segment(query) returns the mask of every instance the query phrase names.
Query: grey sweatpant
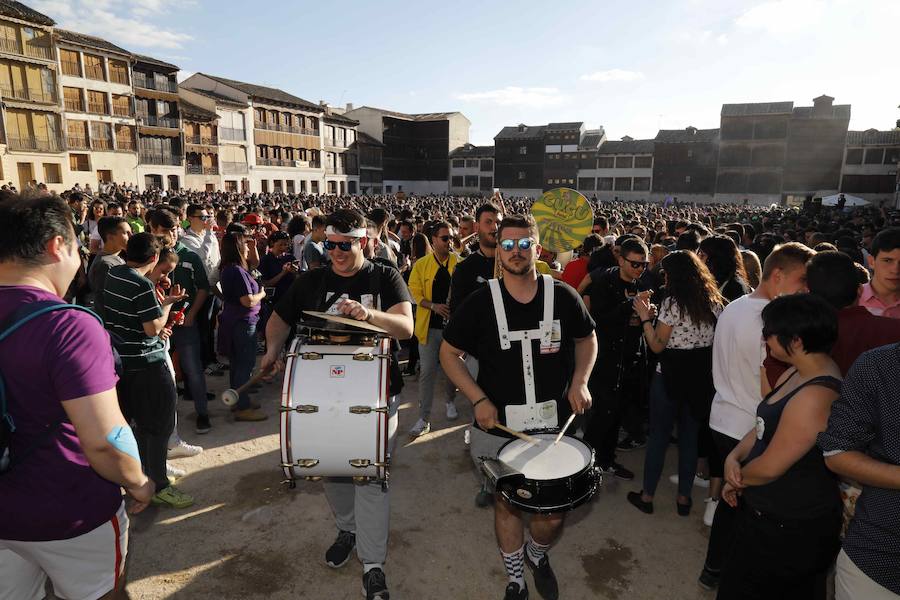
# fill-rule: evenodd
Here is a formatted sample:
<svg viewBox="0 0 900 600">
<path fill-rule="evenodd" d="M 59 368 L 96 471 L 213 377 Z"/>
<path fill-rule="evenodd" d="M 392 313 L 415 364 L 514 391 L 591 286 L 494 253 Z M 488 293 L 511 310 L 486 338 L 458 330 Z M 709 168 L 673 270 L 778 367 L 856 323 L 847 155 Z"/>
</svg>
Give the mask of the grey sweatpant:
<svg viewBox="0 0 900 600">
<path fill-rule="evenodd" d="M 336 525 L 339 530 L 356 533 L 357 555 L 364 564 L 383 564 L 386 559 L 389 530 L 390 490 L 383 490 L 380 482 L 371 482 L 363 484 L 355 484 L 351 478 L 325 478 L 324 483 L 325 494 L 334 515 Z M 393 457 L 398 421 L 398 406 L 397 395 L 389 398 L 388 453 Z"/>
<path fill-rule="evenodd" d="M 438 373 L 443 371 L 439 361 L 439 353 L 443 338 L 443 329 L 428 329 L 427 344 L 419 344 L 419 363 L 420 367 L 419 382 L 419 417 L 429 423 L 434 395 L 434 388 Z M 454 402 L 456 388 L 449 378 L 445 378 L 446 403 Z"/>
</svg>

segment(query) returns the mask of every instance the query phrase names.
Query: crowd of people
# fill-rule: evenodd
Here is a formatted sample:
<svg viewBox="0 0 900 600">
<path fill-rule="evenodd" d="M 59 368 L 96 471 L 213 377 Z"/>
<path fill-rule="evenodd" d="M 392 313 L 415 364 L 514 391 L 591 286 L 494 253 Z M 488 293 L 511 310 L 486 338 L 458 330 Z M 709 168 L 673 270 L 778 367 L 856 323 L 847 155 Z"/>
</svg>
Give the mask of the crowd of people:
<svg viewBox="0 0 900 600">
<path fill-rule="evenodd" d="M 563 527 L 562 514 L 534 515 L 525 528 L 521 514 L 499 498 L 476 465 L 510 439 L 494 427 L 515 424 L 509 409 L 530 393 L 539 403 L 556 402 L 545 426 L 557 429 L 571 412 L 605 478 L 637 479 L 617 455 L 646 448 L 639 485 L 626 496 L 640 513 L 653 513 L 669 445 L 677 447 L 676 516 L 692 514 L 696 487 L 703 491 L 703 521 L 711 532 L 698 583 L 721 598 L 826 598 L 828 574 L 836 568 L 834 592 L 839 600 L 900 598 L 900 527 L 895 516 L 900 486 L 900 211 L 879 208 L 769 207 L 590 201 L 594 212 L 592 231 L 572 253 L 543 250 L 528 198 L 429 196 L 329 196 L 148 190 L 106 183 L 99 191 L 0 190 L 0 362 L 4 461 L 0 463 L 0 598 L 40 598 L 48 576 L 61 597 L 98 597 L 120 588 L 129 528 L 122 488 L 134 513 L 151 504 L 185 509 L 195 501 L 175 484 L 185 473 L 170 461 L 204 451 L 177 434 L 189 425 L 198 434 L 268 418 L 249 389 L 240 392 L 231 425 L 210 419 L 208 376 L 228 374 L 230 388 L 242 388 L 258 365 L 268 381 L 275 377 L 285 344 L 301 310 L 328 310 L 381 327 L 401 343 L 392 365 L 390 413 L 393 428 L 404 377 L 418 380 L 417 419 L 407 435 L 426 436 L 435 425 L 434 396 L 439 388 L 447 421 L 458 420 L 460 401 L 475 406 L 469 441 L 481 484 L 472 489 L 478 507 L 494 506 L 498 544 L 509 577 L 505 599 L 528 599 L 523 566 L 531 567 L 539 594 L 549 600 L 560 593 L 547 552 Z M 357 548 L 368 598 L 385 600 L 389 497 L 383 487 L 328 480 L 324 487 L 340 533 L 325 555 L 329 567 L 342 567 Z M 545 323 L 548 309 L 554 329 L 535 343 L 534 372 L 500 351 L 496 336 Z M 179 424 L 175 408 L 179 394 L 193 403 L 195 419 Z M 522 395 L 507 379 L 522 373 Z"/>
</svg>

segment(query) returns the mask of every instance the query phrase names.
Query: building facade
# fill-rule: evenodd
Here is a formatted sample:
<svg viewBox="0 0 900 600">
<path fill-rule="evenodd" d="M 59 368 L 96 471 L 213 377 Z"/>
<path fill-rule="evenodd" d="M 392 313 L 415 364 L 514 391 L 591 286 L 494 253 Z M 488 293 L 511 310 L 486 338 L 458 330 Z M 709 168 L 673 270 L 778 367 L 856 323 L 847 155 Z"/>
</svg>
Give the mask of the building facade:
<svg viewBox="0 0 900 600">
<path fill-rule="evenodd" d="M 650 200 L 653 177 L 654 140 L 635 140 L 626 136 L 621 140 L 606 141 L 592 154 L 595 162 L 588 168 L 581 168 L 578 173 L 578 190 L 589 198 L 595 197 L 601 200 Z"/>
<path fill-rule="evenodd" d="M 323 165 L 325 173 L 325 184 L 324 191 L 328 194 L 357 194 L 359 189 L 360 176 L 358 146 L 356 144 L 358 132 L 358 122 L 345 116 L 340 112 L 333 111 L 329 106 L 323 104 L 324 111 L 323 120 Z"/>
<path fill-rule="evenodd" d="M 516 126 L 505 127 L 494 137 L 495 145 L 495 187 L 500 188 L 504 194 L 515 196 L 527 196 L 537 198 L 544 192 L 544 159 L 545 151 L 544 136 L 547 125 L 535 126 L 520 124 Z"/>
<path fill-rule="evenodd" d="M 55 44 L 52 33 L 55 22 L 50 18 L 17 2 L 0 2 L 0 93 L 3 123 L 2 170 L 0 177 L 5 181 L 10 181 L 20 190 L 33 181 L 46 183 L 49 189 L 60 191 L 64 188 L 65 143 L 59 97 L 59 82 Z"/>
<path fill-rule="evenodd" d="M 676 197 L 683 202 L 712 202 L 715 193 L 720 129 L 701 130 L 691 126 L 681 130 L 660 130 L 654 140 L 654 146 L 652 174 L 652 192 L 655 197 L 661 199 L 667 196 Z"/>
<path fill-rule="evenodd" d="M 848 131 L 844 154 L 840 186 L 840 192 L 865 199 L 875 203 L 887 201 L 888 205 L 893 205 L 898 181 L 898 161 L 900 161 L 900 129 L 885 131 L 871 129 L 864 131 Z"/>
<path fill-rule="evenodd" d="M 345 111 L 344 116 L 359 122 L 358 131 L 366 134 L 382 144 L 382 180 L 383 193 L 405 193 L 432 194 L 447 193 L 449 186 L 450 152 L 468 143 L 470 121 L 459 112 L 409 114 L 364 106 Z"/>
<path fill-rule="evenodd" d="M 57 29 L 55 33 L 65 125 L 67 159 L 63 174 L 63 183 L 67 189 L 79 184 L 83 187 L 89 184 L 96 189 L 96 185 L 103 182 L 114 182 L 124 184 L 137 184 L 138 150 L 131 67 L 131 53 L 102 39 L 69 31 Z"/>
<path fill-rule="evenodd" d="M 177 190 L 182 187 L 185 172 L 184 165 L 184 150 L 177 80 L 179 67 L 144 55 L 133 55 L 134 60 L 132 71 L 135 101 L 135 115 L 138 126 L 138 186 L 142 189 L 156 189 Z"/>
<path fill-rule="evenodd" d="M 824 95 L 814 99 L 812 107 L 794 107 L 791 117 L 785 161 L 785 169 L 782 196 L 787 203 L 795 203 L 805 198 L 822 197 L 838 193 L 851 110 L 850 105 L 833 105 L 834 98 Z"/>
<path fill-rule="evenodd" d="M 366 195 L 375 195 L 383 193 L 383 154 L 384 144 L 366 133 L 359 131 L 355 145 L 359 159 L 360 177 L 360 193 Z"/>
<path fill-rule="evenodd" d="M 476 146 L 467 144 L 450 152 L 450 169 L 449 190 L 450 194 L 491 196 L 494 186 L 494 146 Z"/>
<path fill-rule="evenodd" d="M 183 136 L 185 149 L 185 170 L 184 187 L 191 190 L 212 191 L 223 189 L 220 167 L 218 128 L 219 115 L 214 110 L 192 103 L 180 92 L 180 106 L 182 117 Z"/>
</svg>

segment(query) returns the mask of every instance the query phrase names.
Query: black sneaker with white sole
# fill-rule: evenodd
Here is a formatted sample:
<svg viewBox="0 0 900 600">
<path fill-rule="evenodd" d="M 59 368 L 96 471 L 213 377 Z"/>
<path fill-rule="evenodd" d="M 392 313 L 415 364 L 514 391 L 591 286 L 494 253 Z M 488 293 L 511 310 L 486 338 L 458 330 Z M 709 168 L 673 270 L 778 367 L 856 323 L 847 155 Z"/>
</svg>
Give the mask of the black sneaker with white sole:
<svg viewBox="0 0 900 600">
<path fill-rule="evenodd" d="M 208 415 L 198 415 L 196 419 L 196 426 L 195 431 L 199 434 L 204 434 L 208 433 L 211 429 L 211 424 Z"/>
<path fill-rule="evenodd" d="M 637 440 L 629 436 L 617 444 L 617 451 L 627 452 L 639 449 L 646 447 L 646 440 Z"/>
<path fill-rule="evenodd" d="M 330 548 L 326 551 L 325 558 L 326 564 L 332 568 L 339 568 L 345 565 L 349 559 L 356 543 L 356 537 L 354 533 L 345 531 L 339 531 L 337 538 Z"/>
<path fill-rule="evenodd" d="M 600 465 L 600 468 L 605 475 L 610 475 L 625 481 L 630 481 L 634 479 L 634 473 L 622 465 L 616 462 L 614 462 L 608 465 Z"/>
<path fill-rule="evenodd" d="M 385 575 L 381 568 L 374 568 L 363 574 L 363 594 L 367 600 L 389 600 L 390 595 L 387 588 Z"/>
<path fill-rule="evenodd" d="M 507 586 L 505 591 L 504 600 L 528 600 L 529 595 L 527 585 L 520 588 L 519 584 L 515 582 L 510 582 Z"/>
<path fill-rule="evenodd" d="M 558 584 L 556 577 L 549 563 L 549 557 L 545 554 L 536 566 L 531 559 L 527 557 L 525 561 L 532 571 L 534 579 L 535 586 L 538 592 L 544 600 L 558 600 L 559 595 Z"/>
</svg>

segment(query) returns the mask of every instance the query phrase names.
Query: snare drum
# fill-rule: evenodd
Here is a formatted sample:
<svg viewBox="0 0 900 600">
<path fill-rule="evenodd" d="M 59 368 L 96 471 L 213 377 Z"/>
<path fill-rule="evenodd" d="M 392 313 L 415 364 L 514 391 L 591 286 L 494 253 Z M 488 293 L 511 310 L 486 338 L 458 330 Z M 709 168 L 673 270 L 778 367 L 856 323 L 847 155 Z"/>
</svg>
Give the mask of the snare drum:
<svg viewBox="0 0 900 600">
<path fill-rule="evenodd" d="M 351 477 L 387 481 L 389 462 L 388 431 L 389 427 L 388 402 L 390 339 L 382 336 L 339 336 L 326 333 L 299 335 L 292 341 L 287 356 L 281 406 L 281 465 L 288 479 L 330 477 Z"/>
<path fill-rule="evenodd" d="M 588 501 L 597 490 L 601 482 L 601 472 L 595 466 L 594 451 L 589 445 L 576 438 L 564 436 L 558 444 L 553 444 L 556 434 L 546 433 L 535 433 L 530 435 L 541 440 L 540 444 L 533 444 L 520 439 L 513 439 L 502 446 L 496 460 L 488 459 L 483 462 L 483 468 L 496 490 L 509 504 L 527 512 L 546 514 L 571 510 Z"/>
</svg>

